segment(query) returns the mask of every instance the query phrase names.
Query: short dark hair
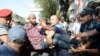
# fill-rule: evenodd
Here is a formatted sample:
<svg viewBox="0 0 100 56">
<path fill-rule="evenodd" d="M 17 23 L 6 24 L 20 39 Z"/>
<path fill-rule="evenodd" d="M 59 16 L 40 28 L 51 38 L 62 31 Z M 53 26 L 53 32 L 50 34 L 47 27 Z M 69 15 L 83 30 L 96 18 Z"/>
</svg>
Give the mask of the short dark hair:
<svg viewBox="0 0 100 56">
<path fill-rule="evenodd" d="M 80 17 L 83 17 L 87 15 L 91 15 L 91 17 L 94 13 L 94 10 L 90 8 L 87 7 L 83 9 L 84 10 L 80 12 Z"/>
</svg>

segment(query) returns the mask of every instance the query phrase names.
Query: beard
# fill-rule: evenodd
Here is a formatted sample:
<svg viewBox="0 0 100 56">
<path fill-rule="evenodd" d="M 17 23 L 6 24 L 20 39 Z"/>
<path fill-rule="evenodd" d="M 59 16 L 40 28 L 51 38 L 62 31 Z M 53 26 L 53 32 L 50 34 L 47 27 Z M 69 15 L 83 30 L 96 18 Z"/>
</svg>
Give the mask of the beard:
<svg viewBox="0 0 100 56">
<path fill-rule="evenodd" d="M 35 26 L 38 24 L 35 22 L 31 22 L 32 25 Z"/>
</svg>

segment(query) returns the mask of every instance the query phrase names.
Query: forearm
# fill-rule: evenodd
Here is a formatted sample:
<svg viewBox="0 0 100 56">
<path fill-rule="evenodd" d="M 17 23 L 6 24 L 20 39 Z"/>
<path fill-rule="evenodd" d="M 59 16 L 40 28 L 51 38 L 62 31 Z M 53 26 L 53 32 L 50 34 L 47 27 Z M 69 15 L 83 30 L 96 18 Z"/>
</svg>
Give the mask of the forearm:
<svg viewBox="0 0 100 56">
<path fill-rule="evenodd" d="M 5 43 L 9 42 L 8 41 L 8 37 L 5 35 L 1 36 L 0 35 L 0 39 Z"/>
<path fill-rule="evenodd" d="M 90 31 L 79 33 L 81 34 L 77 34 L 76 37 L 88 37 L 94 35 L 98 33 L 96 30 L 97 29 L 95 29 Z"/>
<path fill-rule="evenodd" d="M 86 32 L 82 32 L 84 33 L 80 33 L 79 36 L 80 37 L 88 37 L 88 33 Z"/>
<path fill-rule="evenodd" d="M 97 29 L 92 30 L 85 33 L 87 33 L 87 36 L 91 36 L 96 34 L 99 33 L 95 30 Z"/>
<path fill-rule="evenodd" d="M 48 44 L 51 44 L 52 42 L 52 38 L 55 33 L 54 31 L 48 31 L 47 34 L 48 32 L 47 36 L 47 40 Z"/>
<path fill-rule="evenodd" d="M 100 51 L 97 49 L 87 49 L 84 51 L 92 54 L 96 54 L 94 55 L 99 54 L 100 54 Z"/>
<path fill-rule="evenodd" d="M 51 26 L 45 25 L 47 26 L 42 26 L 43 28 L 47 30 L 51 30 L 53 28 Z"/>
</svg>

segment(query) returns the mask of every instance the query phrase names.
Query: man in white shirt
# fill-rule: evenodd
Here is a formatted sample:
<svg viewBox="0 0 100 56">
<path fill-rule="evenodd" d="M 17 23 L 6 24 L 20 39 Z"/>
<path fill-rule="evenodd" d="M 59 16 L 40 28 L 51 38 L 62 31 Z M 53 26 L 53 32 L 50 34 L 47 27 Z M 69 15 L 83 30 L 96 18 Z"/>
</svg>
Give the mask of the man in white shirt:
<svg viewBox="0 0 100 56">
<path fill-rule="evenodd" d="M 64 16 L 61 16 L 60 18 L 60 22 L 64 29 L 65 31 L 67 29 L 68 25 L 66 21 L 65 20 Z"/>
</svg>

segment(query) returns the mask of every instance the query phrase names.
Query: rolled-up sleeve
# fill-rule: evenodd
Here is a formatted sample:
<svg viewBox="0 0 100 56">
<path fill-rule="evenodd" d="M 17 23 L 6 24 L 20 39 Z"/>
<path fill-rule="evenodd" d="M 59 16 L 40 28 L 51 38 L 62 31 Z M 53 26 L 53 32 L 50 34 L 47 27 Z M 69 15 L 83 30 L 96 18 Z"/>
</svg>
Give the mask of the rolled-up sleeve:
<svg viewBox="0 0 100 56">
<path fill-rule="evenodd" d="M 0 26 L 0 35 L 8 34 L 7 33 L 7 29 L 3 27 L 1 28 Z"/>
<path fill-rule="evenodd" d="M 99 25 L 96 29 L 97 32 L 100 32 L 100 27 Z"/>
</svg>

